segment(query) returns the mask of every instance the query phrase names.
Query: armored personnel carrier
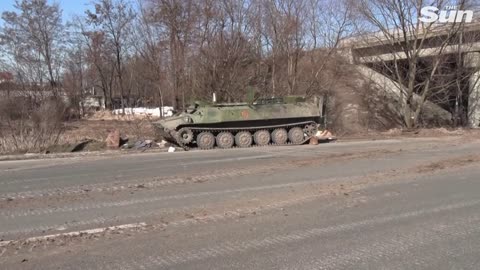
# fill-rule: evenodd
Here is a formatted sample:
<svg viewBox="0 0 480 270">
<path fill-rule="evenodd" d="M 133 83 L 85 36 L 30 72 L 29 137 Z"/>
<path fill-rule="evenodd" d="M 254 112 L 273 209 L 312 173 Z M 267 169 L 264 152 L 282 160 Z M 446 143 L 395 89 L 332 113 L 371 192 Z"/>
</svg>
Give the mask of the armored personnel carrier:
<svg viewBox="0 0 480 270">
<path fill-rule="evenodd" d="M 316 97 L 309 101 L 299 96 L 287 96 L 277 98 L 261 99 L 248 103 L 209 104 L 197 102 L 188 109 L 169 118 L 163 119 L 153 123 L 157 130 L 167 140 L 175 143 L 183 147 L 197 146 L 202 149 L 242 147 L 249 147 L 253 145 L 262 146 L 268 145 L 303 144 L 316 134 L 318 127 L 323 121 L 323 98 Z"/>
</svg>

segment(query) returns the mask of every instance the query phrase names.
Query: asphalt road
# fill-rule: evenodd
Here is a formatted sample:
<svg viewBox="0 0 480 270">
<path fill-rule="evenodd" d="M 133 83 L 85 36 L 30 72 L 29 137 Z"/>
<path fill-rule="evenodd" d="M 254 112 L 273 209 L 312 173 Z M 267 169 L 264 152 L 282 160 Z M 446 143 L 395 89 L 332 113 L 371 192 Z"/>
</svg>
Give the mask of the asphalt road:
<svg viewBox="0 0 480 270">
<path fill-rule="evenodd" d="M 154 153 L 41 160 L 0 162 L 0 269 L 480 269 L 480 141 L 474 138 L 446 137 L 346 142 L 315 146 L 294 146 L 167 153 Z"/>
</svg>

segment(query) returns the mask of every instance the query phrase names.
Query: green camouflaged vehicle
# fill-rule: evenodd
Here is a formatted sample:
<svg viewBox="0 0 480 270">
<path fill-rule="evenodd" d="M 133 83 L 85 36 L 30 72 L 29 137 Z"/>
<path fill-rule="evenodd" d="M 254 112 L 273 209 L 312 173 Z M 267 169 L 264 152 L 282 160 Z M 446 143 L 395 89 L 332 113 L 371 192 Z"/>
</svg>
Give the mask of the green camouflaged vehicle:
<svg viewBox="0 0 480 270">
<path fill-rule="evenodd" d="M 153 123 L 164 138 L 183 147 L 196 146 L 202 149 L 241 147 L 249 147 L 253 145 L 263 146 L 271 144 L 277 145 L 292 144 L 303 144 L 316 134 L 318 127 L 323 121 L 323 98 L 316 97 L 308 101 L 303 97 L 297 96 L 287 96 L 278 98 L 260 99 L 250 103 L 208 104 L 197 102 L 186 111 Z"/>
</svg>

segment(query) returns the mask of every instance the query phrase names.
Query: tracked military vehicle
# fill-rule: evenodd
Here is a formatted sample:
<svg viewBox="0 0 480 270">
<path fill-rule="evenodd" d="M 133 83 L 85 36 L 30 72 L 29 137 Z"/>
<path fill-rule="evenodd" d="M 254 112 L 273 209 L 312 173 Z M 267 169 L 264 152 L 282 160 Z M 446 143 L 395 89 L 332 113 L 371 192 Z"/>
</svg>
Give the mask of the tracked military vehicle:
<svg viewBox="0 0 480 270">
<path fill-rule="evenodd" d="M 172 117 L 152 123 L 165 139 L 184 147 L 192 147 L 197 146 L 202 149 L 242 147 L 243 148 L 255 145 L 260 146 L 270 145 L 303 144 L 316 134 L 318 127 L 323 121 L 323 98 L 316 97 L 308 101 L 303 97 L 297 96 L 286 96 L 277 98 L 261 99 L 248 103 L 209 104 L 197 102 L 186 111 L 176 114 Z"/>
</svg>

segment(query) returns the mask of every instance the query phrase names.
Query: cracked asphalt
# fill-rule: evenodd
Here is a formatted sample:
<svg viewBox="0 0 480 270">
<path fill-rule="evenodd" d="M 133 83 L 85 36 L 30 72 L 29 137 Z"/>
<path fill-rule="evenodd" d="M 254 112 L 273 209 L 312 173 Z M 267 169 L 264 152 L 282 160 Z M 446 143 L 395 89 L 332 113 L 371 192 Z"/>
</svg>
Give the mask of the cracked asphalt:
<svg viewBox="0 0 480 270">
<path fill-rule="evenodd" d="M 222 150 L 73 157 L 43 160 L 0 161 L 0 269 L 480 269 L 480 140 L 470 137 L 443 137 L 439 138 L 400 138 L 388 140 L 340 142 L 316 146 L 293 146 Z"/>
</svg>

